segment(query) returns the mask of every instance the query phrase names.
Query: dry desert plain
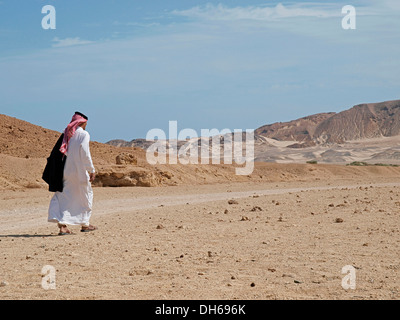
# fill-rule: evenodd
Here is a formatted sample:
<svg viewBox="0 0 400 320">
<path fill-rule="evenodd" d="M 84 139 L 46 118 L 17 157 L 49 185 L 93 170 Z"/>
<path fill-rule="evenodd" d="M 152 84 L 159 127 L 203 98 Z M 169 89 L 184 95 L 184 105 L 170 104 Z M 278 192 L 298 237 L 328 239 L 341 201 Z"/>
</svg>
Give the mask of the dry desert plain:
<svg viewBox="0 0 400 320">
<path fill-rule="evenodd" d="M 56 225 L 47 223 L 47 207 L 52 195 L 45 188 L 4 190 L 0 194 L 0 299 L 220 299 L 224 300 L 245 299 L 399 299 L 400 241 L 399 227 L 400 197 L 400 168 L 360 168 L 357 175 L 341 174 L 318 178 L 282 181 L 234 182 L 154 187 L 94 188 L 94 208 L 91 222 L 100 228 L 95 232 L 81 233 L 78 226 L 72 226 L 73 236 L 58 236 Z M 48 264 L 55 268 L 55 289 L 44 290 L 42 268 Z M 345 289 L 341 284 L 347 274 L 342 274 L 342 268 L 349 265 L 354 267 L 356 288 Z"/>
</svg>

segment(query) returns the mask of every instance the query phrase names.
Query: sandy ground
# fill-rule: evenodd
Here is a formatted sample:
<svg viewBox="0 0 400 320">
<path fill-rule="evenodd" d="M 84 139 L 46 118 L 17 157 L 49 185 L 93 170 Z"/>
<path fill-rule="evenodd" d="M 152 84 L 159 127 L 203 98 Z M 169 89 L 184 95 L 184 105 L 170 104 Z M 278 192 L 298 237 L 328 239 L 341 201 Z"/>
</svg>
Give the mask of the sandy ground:
<svg viewBox="0 0 400 320">
<path fill-rule="evenodd" d="M 56 225 L 47 223 L 47 208 L 52 194 L 43 189 L 4 191 L 0 194 L 0 299 L 253 299 L 399 299 L 400 239 L 399 213 L 400 209 L 399 179 L 387 177 L 372 181 L 368 178 L 331 181 L 297 182 L 232 183 L 208 185 L 147 188 L 95 188 L 94 210 L 91 222 L 100 228 L 95 232 L 81 233 L 78 226 L 71 227 L 75 234 L 70 236 L 58 236 Z M 42 268 L 47 265 L 54 267 L 56 288 L 47 290 L 42 287 Z M 347 265 L 354 266 L 356 289 L 342 288 L 342 268 Z"/>
</svg>

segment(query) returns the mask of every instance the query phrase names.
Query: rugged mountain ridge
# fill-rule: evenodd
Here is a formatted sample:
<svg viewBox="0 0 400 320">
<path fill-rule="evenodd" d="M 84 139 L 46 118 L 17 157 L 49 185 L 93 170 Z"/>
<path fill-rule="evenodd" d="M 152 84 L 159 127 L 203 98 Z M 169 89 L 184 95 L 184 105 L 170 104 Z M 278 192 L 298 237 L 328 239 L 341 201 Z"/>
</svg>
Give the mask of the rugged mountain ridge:
<svg viewBox="0 0 400 320">
<path fill-rule="evenodd" d="M 266 144 L 272 144 L 264 138 L 272 139 L 278 141 L 286 141 L 293 142 L 286 145 L 289 148 L 304 148 L 319 145 L 339 144 L 348 141 L 384 137 L 391 137 L 400 135 L 400 100 L 394 100 L 377 103 L 360 104 L 338 113 L 332 112 L 314 114 L 298 119 L 286 122 L 278 122 L 261 126 L 254 131 L 256 141 L 260 141 Z M 132 141 L 116 140 L 112 140 L 106 143 L 114 146 L 131 147 L 139 147 L 145 149 L 153 143 L 143 139 L 133 139 Z"/>
<path fill-rule="evenodd" d="M 254 134 L 282 141 L 296 141 L 297 143 L 287 147 L 307 147 L 315 145 L 320 145 L 336 143 L 343 143 L 347 141 L 384 137 L 390 137 L 400 135 L 400 100 L 395 100 L 378 103 L 360 104 L 347 110 L 337 113 L 322 113 L 309 116 L 288 122 L 278 123 L 263 126 L 255 130 Z"/>
</svg>

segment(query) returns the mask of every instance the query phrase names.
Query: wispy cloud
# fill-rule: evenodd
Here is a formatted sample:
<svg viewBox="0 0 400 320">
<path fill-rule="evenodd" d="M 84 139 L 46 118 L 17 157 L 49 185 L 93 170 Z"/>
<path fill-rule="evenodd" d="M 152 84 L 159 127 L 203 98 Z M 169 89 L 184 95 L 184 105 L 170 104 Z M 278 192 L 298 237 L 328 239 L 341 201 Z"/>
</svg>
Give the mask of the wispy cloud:
<svg viewBox="0 0 400 320">
<path fill-rule="evenodd" d="M 173 15 L 185 17 L 191 19 L 215 21 L 236 21 L 240 20 L 263 21 L 271 21 L 301 17 L 310 18 L 331 18 L 344 17 L 340 9 L 347 3 L 336 1 L 338 2 L 303 2 L 288 4 L 279 3 L 275 5 L 251 6 L 242 6 L 232 7 L 222 4 L 215 5 L 210 3 L 203 6 L 197 6 L 184 10 L 177 10 L 171 11 Z M 375 0 L 359 1 L 355 0 L 353 4 L 357 11 L 357 15 L 362 16 L 384 16 L 398 14 L 400 10 L 400 1 L 396 0 Z"/>
<path fill-rule="evenodd" d="M 185 10 L 174 10 L 172 14 L 185 17 L 209 20 L 250 20 L 265 21 L 288 18 L 299 17 L 315 17 L 322 18 L 337 17 L 341 15 L 341 12 L 337 10 L 337 5 L 331 4 L 302 4 L 284 5 L 280 3 L 275 6 L 271 6 L 257 7 L 253 6 L 245 7 L 237 7 L 231 8 L 221 4 L 216 5 L 210 4 L 203 6 L 198 6 Z"/>
<path fill-rule="evenodd" d="M 56 42 L 51 46 L 54 47 L 68 47 L 72 46 L 83 45 L 93 43 L 93 41 L 85 40 L 80 39 L 79 37 L 71 38 L 60 39 L 56 37 L 51 41 Z"/>
<path fill-rule="evenodd" d="M 156 22 L 147 23 L 133 22 L 126 22 L 114 21 L 113 24 L 115 26 L 128 26 L 146 28 L 155 27 L 160 26 L 160 23 Z"/>
</svg>

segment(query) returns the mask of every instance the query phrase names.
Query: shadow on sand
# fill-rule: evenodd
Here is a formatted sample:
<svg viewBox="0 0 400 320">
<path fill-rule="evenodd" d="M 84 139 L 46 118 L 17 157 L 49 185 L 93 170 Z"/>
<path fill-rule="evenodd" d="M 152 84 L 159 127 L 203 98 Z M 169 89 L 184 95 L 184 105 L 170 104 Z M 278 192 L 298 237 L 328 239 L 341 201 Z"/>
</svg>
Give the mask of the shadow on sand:
<svg viewBox="0 0 400 320">
<path fill-rule="evenodd" d="M 0 238 L 37 238 L 54 237 L 59 237 L 59 235 L 57 234 L 12 234 L 8 235 L 0 235 Z"/>
</svg>

